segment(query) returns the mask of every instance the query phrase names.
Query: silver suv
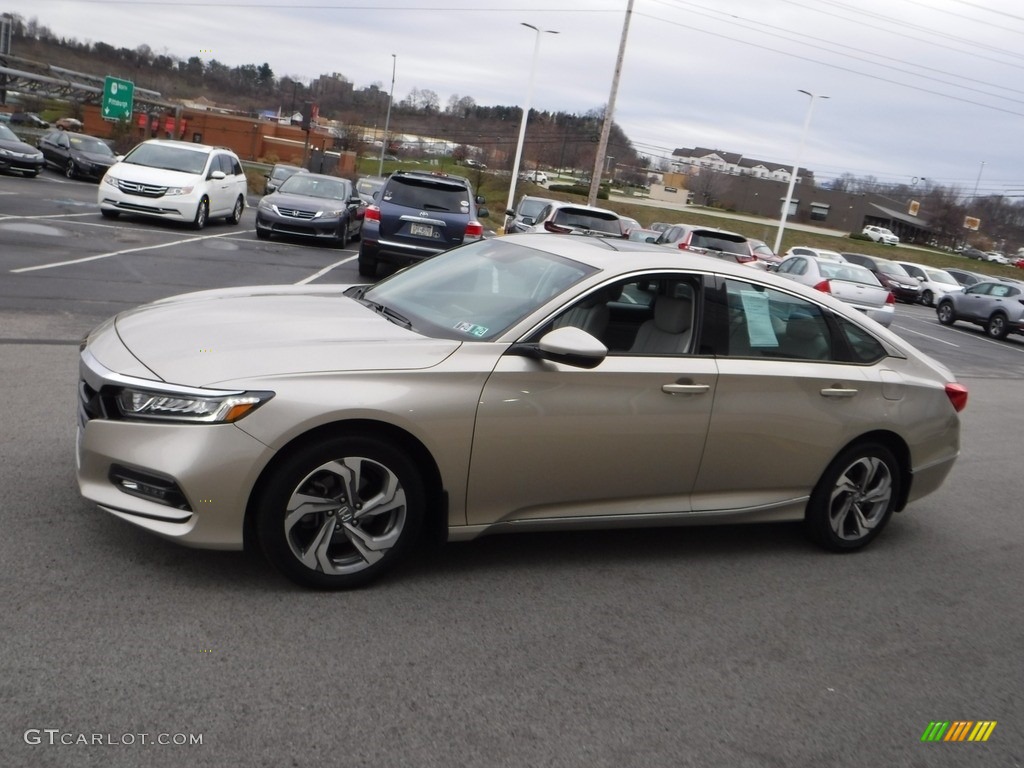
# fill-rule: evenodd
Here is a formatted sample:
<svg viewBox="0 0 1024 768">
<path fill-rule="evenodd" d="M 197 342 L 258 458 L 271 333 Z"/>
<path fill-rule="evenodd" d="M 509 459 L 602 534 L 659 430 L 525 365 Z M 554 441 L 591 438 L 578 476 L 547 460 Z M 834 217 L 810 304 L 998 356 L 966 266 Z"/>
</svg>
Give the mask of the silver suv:
<svg viewBox="0 0 1024 768">
<path fill-rule="evenodd" d="M 247 180 L 238 156 L 229 149 L 172 140 L 149 140 L 138 145 L 104 175 L 98 189 L 98 203 L 104 218 L 117 218 L 122 212 L 189 223 L 195 229 L 202 229 L 211 217 L 224 217 L 231 225 L 239 222 L 246 204 Z"/>
</svg>

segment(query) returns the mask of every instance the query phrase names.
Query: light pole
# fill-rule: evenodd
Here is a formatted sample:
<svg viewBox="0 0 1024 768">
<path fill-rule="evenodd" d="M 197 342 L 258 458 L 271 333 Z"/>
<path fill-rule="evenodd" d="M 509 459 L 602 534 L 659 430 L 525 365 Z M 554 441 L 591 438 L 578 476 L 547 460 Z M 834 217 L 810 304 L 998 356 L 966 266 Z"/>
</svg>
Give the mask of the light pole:
<svg viewBox="0 0 1024 768">
<path fill-rule="evenodd" d="M 527 96 L 523 107 L 523 111 L 510 182 L 509 195 L 506 210 L 512 209 L 513 205 L 524 143 L 528 117 L 531 104 L 540 45 L 541 33 L 558 34 L 556 30 L 542 30 L 532 24 L 521 22 L 522 25 L 535 31 L 535 44 L 531 66 Z"/>
<path fill-rule="evenodd" d="M 976 199 L 978 194 L 978 190 L 980 182 L 985 165 L 985 161 L 981 161 L 978 175 L 976 181 L 973 194 L 972 199 Z"/>
<path fill-rule="evenodd" d="M 828 96 L 817 95 L 799 88 L 799 92 L 809 96 L 810 100 L 802 132 L 796 160 L 792 172 L 783 206 L 774 247 L 775 253 L 779 253 L 795 185 L 798 170 L 816 99 L 828 99 Z"/>
<path fill-rule="evenodd" d="M 390 115 L 392 105 L 395 80 L 395 76 L 397 60 L 396 54 L 391 54 L 393 59 L 393 69 L 390 93 L 385 125 L 378 171 L 378 176 L 383 176 L 383 167 L 384 157 L 388 143 L 388 135 Z"/>
</svg>

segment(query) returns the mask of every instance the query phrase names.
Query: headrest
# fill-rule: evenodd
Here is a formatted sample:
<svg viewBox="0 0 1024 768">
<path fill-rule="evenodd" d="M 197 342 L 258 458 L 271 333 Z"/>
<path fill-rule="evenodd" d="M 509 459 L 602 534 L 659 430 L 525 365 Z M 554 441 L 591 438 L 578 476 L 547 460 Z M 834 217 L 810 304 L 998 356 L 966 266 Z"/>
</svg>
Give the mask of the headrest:
<svg viewBox="0 0 1024 768">
<path fill-rule="evenodd" d="M 689 329 L 691 325 L 693 311 L 692 302 L 689 298 L 677 298 L 664 295 L 660 295 L 655 298 L 654 311 L 654 323 L 658 330 L 668 333 L 677 334 L 682 333 Z"/>
</svg>

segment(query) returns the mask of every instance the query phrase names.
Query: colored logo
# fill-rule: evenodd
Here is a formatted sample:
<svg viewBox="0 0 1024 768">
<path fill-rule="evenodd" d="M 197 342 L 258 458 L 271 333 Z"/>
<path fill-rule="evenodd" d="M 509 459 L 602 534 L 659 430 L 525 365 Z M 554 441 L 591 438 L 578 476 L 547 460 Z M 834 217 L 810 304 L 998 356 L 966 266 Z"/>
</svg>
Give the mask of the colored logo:
<svg viewBox="0 0 1024 768">
<path fill-rule="evenodd" d="M 931 721 L 921 737 L 921 742 L 961 742 L 965 741 L 976 742 L 983 742 L 988 741 L 998 721 Z"/>
</svg>

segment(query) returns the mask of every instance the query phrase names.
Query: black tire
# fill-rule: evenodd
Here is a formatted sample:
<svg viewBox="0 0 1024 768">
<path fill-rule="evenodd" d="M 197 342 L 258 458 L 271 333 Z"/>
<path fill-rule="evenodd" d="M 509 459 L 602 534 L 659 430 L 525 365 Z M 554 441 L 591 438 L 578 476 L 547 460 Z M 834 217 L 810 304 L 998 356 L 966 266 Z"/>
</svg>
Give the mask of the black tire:
<svg viewBox="0 0 1024 768">
<path fill-rule="evenodd" d="M 349 239 L 349 222 L 346 218 L 340 225 L 338 234 L 333 243 L 334 247 L 339 249 L 343 249 L 348 245 Z"/>
<path fill-rule="evenodd" d="M 934 297 L 933 293 L 929 290 L 925 290 L 921 296 L 921 300 L 924 305 L 929 306 L 934 306 Z"/>
<path fill-rule="evenodd" d="M 272 564 L 288 578 L 303 586 L 326 589 L 356 588 L 374 580 L 403 559 L 415 545 L 423 523 L 425 504 L 424 484 L 415 465 L 404 452 L 381 439 L 352 435 L 326 439 L 299 448 L 272 467 L 270 476 L 261 485 L 254 510 L 256 529 L 262 549 Z"/>
<path fill-rule="evenodd" d="M 77 170 L 73 159 L 69 159 L 65 167 L 65 174 L 66 178 L 71 179 L 76 178 L 77 174 Z"/>
<path fill-rule="evenodd" d="M 361 241 L 362 224 L 360 223 L 356 231 L 351 237 L 352 241 Z"/>
<path fill-rule="evenodd" d="M 269 230 L 262 229 L 257 226 L 256 231 L 256 235 L 258 239 L 263 240 L 270 240 L 271 234 Z"/>
<path fill-rule="evenodd" d="M 882 444 L 870 442 L 853 445 L 842 452 L 826 469 L 811 495 L 805 517 L 805 527 L 809 537 L 817 544 L 830 551 L 845 552 L 863 548 L 878 535 L 890 519 L 900 494 L 902 477 L 899 464 L 892 452 Z"/>
<path fill-rule="evenodd" d="M 101 209 L 101 217 L 108 219 L 117 219 L 121 212 L 111 210 Z"/>
<path fill-rule="evenodd" d="M 24 172 L 24 176 L 28 178 L 33 178 L 38 176 L 39 172 L 38 170 L 34 171 L 28 171 Z"/>
<path fill-rule="evenodd" d="M 939 322 L 945 325 L 953 325 L 956 320 L 955 312 L 951 302 L 945 301 L 940 301 L 936 311 Z"/>
<path fill-rule="evenodd" d="M 233 225 L 238 225 L 241 220 L 245 205 L 244 198 L 240 195 L 236 200 L 232 213 L 225 217 L 228 224 Z"/>
<path fill-rule="evenodd" d="M 999 340 L 1005 339 L 1009 332 L 1009 327 L 1006 316 L 1001 313 L 997 312 L 990 317 L 988 323 L 984 325 L 985 331 L 989 337 Z"/>
<path fill-rule="evenodd" d="M 358 272 L 360 276 L 374 278 L 376 277 L 378 269 L 378 263 L 376 259 L 365 254 L 362 246 L 359 251 L 358 262 Z"/>
<path fill-rule="evenodd" d="M 201 230 L 206 226 L 209 212 L 209 201 L 204 197 L 199 204 L 192 225 L 192 229 L 197 230 Z"/>
</svg>

